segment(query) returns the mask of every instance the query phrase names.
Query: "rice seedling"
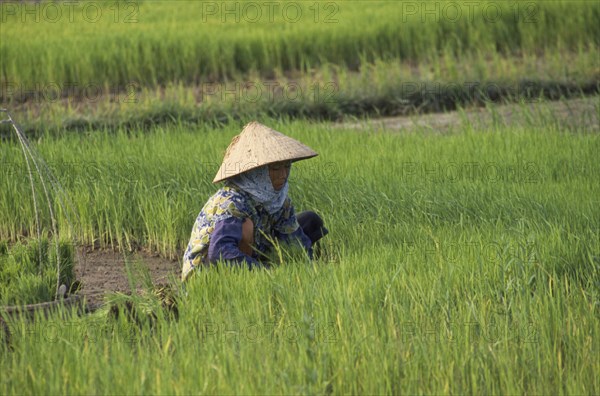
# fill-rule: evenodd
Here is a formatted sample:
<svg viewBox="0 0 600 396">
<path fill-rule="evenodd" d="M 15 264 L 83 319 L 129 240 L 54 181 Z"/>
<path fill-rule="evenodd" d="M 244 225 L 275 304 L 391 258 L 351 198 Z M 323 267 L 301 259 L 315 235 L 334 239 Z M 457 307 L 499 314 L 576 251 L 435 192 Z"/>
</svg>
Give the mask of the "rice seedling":
<svg viewBox="0 0 600 396">
<path fill-rule="evenodd" d="M 52 301 L 57 297 L 57 267 L 60 271 L 58 281 L 59 285 L 66 285 L 66 291 L 74 292 L 71 287 L 75 280 L 73 268 L 75 257 L 72 244 L 66 240 L 59 243 L 59 256 L 57 260 L 53 242 L 46 239 L 38 240 L 34 239 L 28 243 L 18 242 L 0 253 L 0 305 L 21 305 Z"/>
</svg>

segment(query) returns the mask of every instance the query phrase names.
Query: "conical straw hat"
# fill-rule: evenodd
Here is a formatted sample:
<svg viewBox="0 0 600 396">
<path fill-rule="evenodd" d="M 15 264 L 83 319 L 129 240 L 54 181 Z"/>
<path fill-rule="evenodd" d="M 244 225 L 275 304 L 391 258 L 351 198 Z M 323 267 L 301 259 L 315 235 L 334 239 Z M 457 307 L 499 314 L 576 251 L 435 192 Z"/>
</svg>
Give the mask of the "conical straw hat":
<svg viewBox="0 0 600 396">
<path fill-rule="evenodd" d="M 281 133 L 254 121 L 246 125 L 240 134 L 234 137 L 225 154 L 222 164 L 213 181 L 215 183 L 261 166 L 281 161 L 295 161 L 310 158 L 318 155 L 316 152 L 300 142 Z"/>
</svg>

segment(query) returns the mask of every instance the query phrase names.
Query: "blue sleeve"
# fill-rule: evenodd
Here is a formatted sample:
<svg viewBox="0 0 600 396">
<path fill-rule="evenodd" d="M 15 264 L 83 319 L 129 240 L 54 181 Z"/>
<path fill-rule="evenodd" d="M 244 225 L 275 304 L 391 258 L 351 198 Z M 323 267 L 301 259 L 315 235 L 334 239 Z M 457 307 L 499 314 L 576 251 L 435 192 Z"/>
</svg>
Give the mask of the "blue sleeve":
<svg viewBox="0 0 600 396">
<path fill-rule="evenodd" d="M 245 262 L 250 269 L 257 267 L 261 267 L 261 264 L 255 259 L 243 253 L 238 247 L 242 237 L 242 218 L 230 217 L 229 218 L 216 222 L 214 230 L 211 234 L 207 258 L 209 262 L 214 263 L 221 259 L 237 265 L 241 265 Z"/>
</svg>

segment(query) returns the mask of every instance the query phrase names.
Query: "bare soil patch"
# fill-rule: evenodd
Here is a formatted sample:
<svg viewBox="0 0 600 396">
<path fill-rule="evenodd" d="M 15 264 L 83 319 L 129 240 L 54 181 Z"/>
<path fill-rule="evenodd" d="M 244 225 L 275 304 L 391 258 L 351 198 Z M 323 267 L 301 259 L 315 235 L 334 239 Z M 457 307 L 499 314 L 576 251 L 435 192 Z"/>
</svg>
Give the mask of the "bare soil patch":
<svg viewBox="0 0 600 396">
<path fill-rule="evenodd" d="M 134 263 L 134 267 L 138 268 L 147 269 L 154 285 L 170 283 L 174 279 L 178 279 L 181 270 L 181 266 L 178 260 L 172 260 L 141 251 L 127 254 L 105 249 L 92 249 L 88 247 L 81 247 L 78 253 L 78 261 L 75 267 L 75 275 L 82 285 L 79 293 L 85 297 L 89 305 L 96 306 L 102 303 L 104 297 L 107 293 L 116 292 L 130 293 L 132 291 L 126 268 L 126 263 Z M 139 290 L 142 286 L 142 280 L 135 277 L 139 272 L 133 271 L 135 288 Z"/>
</svg>

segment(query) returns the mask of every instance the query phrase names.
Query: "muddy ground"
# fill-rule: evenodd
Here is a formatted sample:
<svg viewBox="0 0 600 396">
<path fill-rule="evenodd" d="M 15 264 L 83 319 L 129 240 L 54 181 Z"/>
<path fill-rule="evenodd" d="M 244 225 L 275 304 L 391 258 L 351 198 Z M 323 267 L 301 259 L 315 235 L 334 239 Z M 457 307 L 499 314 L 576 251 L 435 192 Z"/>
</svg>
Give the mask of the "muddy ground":
<svg viewBox="0 0 600 396">
<path fill-rule="evenodd" d="M 541 104 L 535 103 L 520 105 L 515 104 L 473 109 L 465 112 L 452 112 L 440 114 L 430 114 L 419 116 L 385 118 L 367 121 L 356 121 L 333 124 L 340 128 L 396 131 L 413 130 L 429 130 L 435 133 L 448 133 L 462 129 L 467 122 L 477 128 L 486 128 L 496 123 L 519 126 L 531 126 L 536 124 L 537 117 L 551 115 L 556 125 L 574 130 L 581 129 L 591 132 L 600 132 L 599 113 L 600 97 L 589 97 Z M 125 254 L 109 250 L 83 248 L 79 251 L 75 274 L 82 284 L 81 292 L 91 304 L 100 304 L 106 292 L 130 292 L 131 288 L 127 274 L 125 262 L 137 262 L 143 268 L 147 268 L 154 284 L 162 284 L 178 281 L 181 268 L 181 260 L 171 260 L 142 252 Z M 138 281 L 136 287 L 140 289 L 141 285 L 139 274 L 132 277 Z"/>
</svg>

